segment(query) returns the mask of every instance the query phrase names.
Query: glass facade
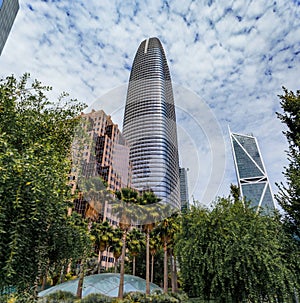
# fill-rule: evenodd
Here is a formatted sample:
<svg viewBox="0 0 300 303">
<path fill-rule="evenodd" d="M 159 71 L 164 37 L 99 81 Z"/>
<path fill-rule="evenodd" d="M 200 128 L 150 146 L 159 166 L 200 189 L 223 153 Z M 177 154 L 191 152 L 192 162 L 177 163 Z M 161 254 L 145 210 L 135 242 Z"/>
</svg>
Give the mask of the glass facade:
<svg viewBox="0 0 300 303">
<path fill-rule="evenodd" d="M 255 137 L 249 135 L 245 135 L 230 133 L 233 153 L 237 176 L 241 193 L 241 194 L 245 199 L 250 201 L 251 205 L 254 207 L 266 209 L 273 209 L 275 206 L 273 197 L 266 172 L 259 149 L 257 141 Z"/>
<path fill-rule="evenodd" d="M 82 297 L 84 297 L 92 293 L 98 293 L 112 297 L 118 297 L 118 292 L 120 280 L 120 274 L 107 273 L 103 274 L 98 274 L 84 277 Z M 146 281 L 143 279 L 135 276 L 129 275 L 124 275 L 124 293 L 135 292 L 141 292 L 145 293 L 146 289 Z M 60 290 L 70 292 L 76 295 L 77 288 L 78 284 L 78 278 L 64 283 L 59 284 L 43 291 L 39 292 L 39 297 L 43 297 Z M 162 289 L 156 285 L 150 282 L 150 292 L 157 290 L 163 291 Z"/>
<path fill-rule="evenodd" d="M 151 38 L 142 42 L 139 47 L 135 56 L 130 76 L 127 94 L 123 125 L 123 134 L 130 146 L 130 159 L 132 166 L 132 186 L 141 192 L 149 190 L 153 191 L 162 201 L 176 208 L 180 208 L 179 177 L 178 149 L 175 110 L 171 78 L 164 51 L 160 41 L 156 38 Z"/>
<path fill-rule="evenodd" d="M 179 168 L 180 186 L 180 192 L 181 208 L 182 210 L 190 208 L 189 207 L 189 197 L 188 190 L 187 173 L 187 169 L 183 168 Z"/>
<path fill-rule="evenodd" d="M 0 0 L 0 56 L 1 54 L 3 49 L 11 29 L 18 11 L 19 9 L 19 4 L 18 0 Z"/>
</svg>

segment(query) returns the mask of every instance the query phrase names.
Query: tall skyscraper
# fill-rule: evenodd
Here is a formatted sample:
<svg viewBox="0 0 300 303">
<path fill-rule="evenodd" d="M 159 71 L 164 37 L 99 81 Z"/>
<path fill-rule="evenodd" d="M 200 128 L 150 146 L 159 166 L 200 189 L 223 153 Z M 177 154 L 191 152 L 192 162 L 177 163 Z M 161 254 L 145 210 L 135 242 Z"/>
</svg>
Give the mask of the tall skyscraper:
<svg viewBox="0 0 300 303">
<path fill-rule="evenodd" d="M 11 29 L 18 11 L 19 9 L 19 4 L 18 0 L 0 0 L 0 56 L 1 54 L 3 49 Z"/>
<path fill-rule="evenodd" d="M 234 133 L 230 133 L 233 154 L 240 191 L 242 196 L 251 201 L 251 205 L 258 208 L 262 208 L 267 210 L 274 209 L 275 205 L 268 178 L 256 138 L 249 135 L 243 135 Z"/>
<path fill-rule="evenodd" d="M 188 169 L 179 167 L 180 186 L 180 194 L 181 206 L 181 210 L 184 210 L 189 208 L 189 199 L 188 188 L 187 173 Z"/>
<path fill-rule="evenodd" d="M 145 191 L 152 190 L 163 202 L 176 208 L 180 208 L 179 179 L 178 149 L 175 110 L 172 86 L 170 74 L 165 54 L 161 43 L 158 38 L 149 38 L 141 43 L 135 56 L 130 76 L 127 94 L 123 125 L 123 134 L 130 146 L 130 159 L 132 166 L 132 187 L 140 191 Z"/>
</svg>

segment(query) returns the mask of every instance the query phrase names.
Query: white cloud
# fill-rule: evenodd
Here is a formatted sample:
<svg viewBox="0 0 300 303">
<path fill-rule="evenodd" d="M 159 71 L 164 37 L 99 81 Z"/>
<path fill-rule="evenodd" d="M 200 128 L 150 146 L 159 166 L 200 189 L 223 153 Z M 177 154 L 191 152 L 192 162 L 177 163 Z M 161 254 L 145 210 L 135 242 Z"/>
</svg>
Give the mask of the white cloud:
<svg viewBox="0 0 300 303">
<path fill-rule="evenodd" d="M 241 0 L 228 2 L 200 1 L 139 1 L 62 1 L 48 2 L 37 0 L 20 0 L 21 7 L 10 35 L 0 58 L 0 77 L 13 73 L 18 76 L 27 71 L 44 83 L 53 86 L 54 90 L 51 96 L 57 97 L 60 91 L 68 91 L 72 96 L 91 104 L 98 99 L 103 109 L 109 113 L 115 112 L 125 100 L 125 96 L 117 101 L 105 97 L 106 93 L 117 88 L 128 81 L 130 67 L 140 42 L 150 36 L 156 36 L 160 38 L 166 53 L 173 81 L 196 92 L 201 99 L 206 101 L 219 122 L 226 144 L 226 163 L 225 176 L 220 194 L 228 193 L 229 184 L 234 181 L 234 170 L 227 131 L 227 123 L 236 132 L 251 132 L 258 137 L 267 169 L 273 183 L 282 180 L 281 171 L 286 159 L 284 152 L 286 145 L 284 137 L 280 132 L 283 126 L 276 118 L 275 111 L 280 109 L 277 95 L 283 85 L 292 90 L 299 89 L 300 57 L 299 49 L 300 41 L 300 7 L 288 0 L 279 0 L 275 2 L 252 1 L 247 4 Z M 202 119 L 199 104 L 193 98 L 184 100 L 184 108 Z M 186 137 L 182 142 L 181 161 L 188 161 L 188 152 L 195 144 Z M 200 199 L 205 185 L 199 182 L 191 194 Z M 209 157 L 206 142 L 197 146 L 202 158 Z M 211 161 L 199 165 L 206 170 L 211 169 Z M 194 172 L 190 170 L 191 184 L 196 184 Z M 120 109 L 116 114 L 117 121 L 122 115 Z M 215 138 L 210 138 L 213 145 Z M 183 134 L 188 132 L 183 129 Z"/>
</svg>

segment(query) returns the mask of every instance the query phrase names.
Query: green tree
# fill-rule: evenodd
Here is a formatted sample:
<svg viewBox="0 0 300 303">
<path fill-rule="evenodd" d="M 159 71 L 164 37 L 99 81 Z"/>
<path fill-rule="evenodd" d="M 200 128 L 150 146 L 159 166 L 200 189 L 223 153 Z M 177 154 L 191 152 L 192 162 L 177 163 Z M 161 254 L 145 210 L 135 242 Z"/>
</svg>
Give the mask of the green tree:
<svg viewBox="0 0 300 303">
<path fill-rule="evenodd" d="M 231 198 L 220 198 L 212 211 L 198 206 L 192 207 L 191 211 L 183 216 L 182 230 L 176 241 L 176 250 L 179 260 L 181 276 L 184 283 L 184 288 L 191 297 L 201 297 L 208 300 L 214 299 L 218 302 L 240 302 L 244 301 L 259 302 L 290 302 L 295 291 L 299 286 L 297 282 L 297 270 L 294 262 L 290 263 L 291 258 L 295 259 L 297 252 L 294 256 L 287 253 L 293 251 L 294 243 L 286 233 L 283 225 L 278 215 L 269 216 L 258 214 L 245 203 Z"/>
<path fill-rule="evenodd" d="M 286 179 L 286 185 L 282 184 L 279 185 L 279 192 L 275 197 L 285 212 L 292 231 L 300 240 L 300 89 L 295 93 L 284 88 L 283 87 L 284 94 L 279 96 L 281 101 L 280 104 L 284 113 L 277 113 L 278 118 L 287 126 L 287 130 L 283 132 L 287 139 L 289 145 L 289 149 L 287 152 L 289 163 L 288 165 L 283 173 Z"/>
<path fill-rule="evenodd" d="M 51 88 L 43 86 L 37 81 L 31 81 L 27 73 L 19 81 L 12 76 L 0 80 L 0 237 L 0 289 L 8 285 L 12 285 L 22 292 L 26 291 L 31 292 L 39 277 L 44 274 L 49 265 L 49 259 L 53 263 L 65 262 L 66 256 L 74 255 L 72 246 L 69 241 L 63 242 L 62 230 L 67 235 L 71 234 L 72 220 L 67 218 L 67 209 L 70 204 L 70 189 L 67 185 L 67 178 L 70 168 L 70 150 L 73 132 L 79 121 L 78 116 L 85 106 L 75 100 L 66 100 L 67 94 L 61 95 L 58 101 L 53 102 L 47 99 L 46 94 Z"/>
<path fill-rule="evenodd" d="M 145 240 L 143 235 L 140 230 L 139 230 L 135 228 L 131 230 L 128 235 L 129 240 L 128 243 L 128 249 L 129 253 L 132 257 L 132 275 L 135 275 L 136 270 L 136 258 L 139 253 L 140 253 L 142 248 L 145 244 Z"/>
<path fill-rule="evenodd" d="M 122 242 L 123 235 L 123 231 L 118 227 L 113 229 L 113 233 L 112 242 L 110 250 L 113 254 L 115 261 L 114 268 L 115 266 L 115 273 L 117 272 L 118 260 L 120 257 L 122 253 L 123 241 Z"/>
<path fill-rule="evenodd" d="M 124 188 L 119 191 L 115 193 L 118 200 L 114 206 L 113 204 L 112 210 L 113 214 L 118 218 L 120 228 L 123 232 L 122 241 L 123 245 L 122 246 L 121 260 L 120 273 L 120 282 L 118 294 L 118 298 L 123 299 L 124 287 L 125 261 L 126 249 L 126 245 L 127 235 L 130 228 L 132 224 L 136 220 L 138 213 L 138 208 L 137 206 L 139 202 L 138 196 L 137 192 L 129 188 Z"/>
<path fill-rule="evenodd" d="M 164 292 L 167 293 L 168 291 L 168 250 L 174 251 L 173 250 L 174 238 L 176 234 L 179 230 L 178 214 L 174 213 L 169 217 L 163 219 L 156 228 L 156 232 L 157 232 L 162 244 L 164 252 Z M 173 290 L 175 291 L 174 286 L 174 282 L 172 281 Z M 174 278 L 174 273 L 172 273 L 171 277 Z"/>
<path fill-rule="evenodd" d="M 143 230 L 146 236 L 146 294 L 150 294 L 150 238 L 150 234 L 161 217 L 161 214 L 163 210 L 163 206 L 157 202 L 161 200 L 152 192 L 144 192 L 142 196 L 140 197 L 139 204 L 143 206 L 142 218 L 143 222 Z"/>
<path fill-rule="evenodd" d="M 105 182 L 98 176 L 94 177 L 79 177 L 78 184 L 77 184 L 79 188 L 80 192 L 80 197 L 87 203 L 85 212 L 84 217 L 92 221 L 98 221 L 105 220 L 103 217 L 105 200 L 107 200 L 109 193 L 106 189 Z M 76 166 L 82 165 L 81 161 L 77 161 L 81 164 Z M 76 168 L 78 171 L 82 168 Z"/>
<path fill-rule="evenodd" d="M 156 249 L 155 254 L 155 258 L 153 258 L 153 278 L 152 282 L 162 287 L 163 287 L 163 267 L 164 253 L 161 247 L 162 246 L 160 246 Z M 146 261 L 145 263 L 146 255 L 146 247 L 142 247 L 141 252 L 136 258 L 136 276 L 140 277 L 144 279 L 146 275 Z M 150 238 L 150 253 L 151 251 L 151 242 L 154 238 L 153 233 L 155 232 L 154 231 L 150 234 L 152 234 Z M 160 244 L 160 240 L 159 239 L 159 244 Z M 152 263 L 151 266 L 152 268 Z"/>
<path fill-rule="evenodd" d="M 111 225 L 106 221 L 100 223 L 96 222 L 92 223 L 91 233 L 95 238 L 95 243 L 97 247 L 98 251 L 98 266 L 97 272 L 100 273 L 101 271 L 101 261 L 103 252 L 110 246 L 112 241 L 113 235 L 113 229 Z"/>
<path fill-rule="evenodd" d="M 154 229 L 154 231 L 150 234 L 149 246 L 151 257 L 151 267 L 150 278 L 150 282 L 153 283 L 154 275 L 154 260 L 155 256 L 160 249 L 162 248 L 160 240 Z"/>
</svg>

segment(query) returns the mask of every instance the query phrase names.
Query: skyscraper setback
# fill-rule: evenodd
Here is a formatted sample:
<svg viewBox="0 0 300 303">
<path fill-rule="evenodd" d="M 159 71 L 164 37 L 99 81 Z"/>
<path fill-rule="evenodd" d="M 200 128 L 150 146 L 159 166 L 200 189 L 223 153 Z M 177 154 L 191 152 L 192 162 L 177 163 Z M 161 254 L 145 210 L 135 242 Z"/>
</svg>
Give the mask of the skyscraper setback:
<svg viewBox="0 0 300 303">
<path fill-rule="evenodd" d="M 158 38 L 149 38 L 141 43 L 135 56 L 130 76 L 125 109 L 123 127 L 123 134 L 130 147 L 130 159 L 132 166 L 132 187 L 140 191 L 145 191 L 152 190 L 163 202 L 176 208 L 180 208 L 179 180 L 178 149 L 175 110 L 172 86 L 170 74 L 165 54 L 162 45 Z"/>
</svg>

